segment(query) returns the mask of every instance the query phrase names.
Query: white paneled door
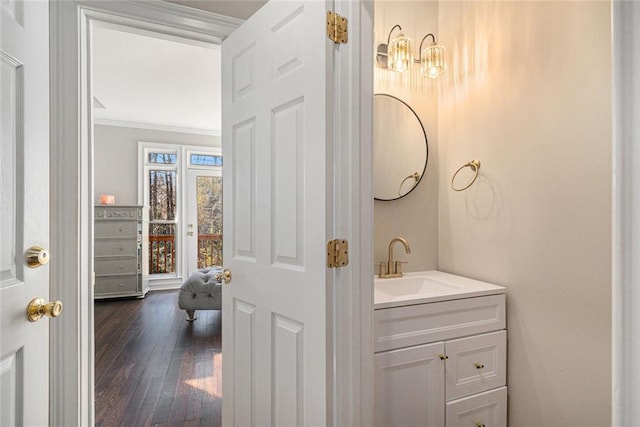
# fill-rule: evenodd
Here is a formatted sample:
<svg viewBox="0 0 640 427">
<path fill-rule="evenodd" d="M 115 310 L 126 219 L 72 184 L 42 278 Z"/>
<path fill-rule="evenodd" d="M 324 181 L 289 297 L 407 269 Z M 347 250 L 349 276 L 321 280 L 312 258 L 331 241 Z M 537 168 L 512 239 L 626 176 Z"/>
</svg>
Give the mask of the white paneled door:
<svg viewBox="0 0 640 427">
<path fill-rule="evenodd" d="M 39 0 L 1 0 L 0 9 L 0 203 L 0 426 L 46 426 L 49 422 L 49 322 L 47 318 L 34 322 L 27 321 L 26 308 L 34 297 L 49 298 L 49 265 L 30 268 L 25 264 L 25 254 L 32 245 L 47 248 L 49 244 L 49 74 L 49 33 L 48 2 Z M 40 262 L 48 261 L 47 253 L 40 252 Z"/>
<path fill-rule="evenodd" d="M 331 358 L 329 293 L 331 274 L 326 266 L 326 246 L 333 218 L 331 174 L 334 160 L 331 153 L 332 87 L 330 75 L 333 65 L 334 44 L 326 36 L 326 3 L 321 1 L 270 1 L 225 40 L 222 47 L 223 93 L 224 265 L 232 271 L 232 281 L 223 287 L 223 426 L 323 426 L 327 424 Z"/>
</svg>

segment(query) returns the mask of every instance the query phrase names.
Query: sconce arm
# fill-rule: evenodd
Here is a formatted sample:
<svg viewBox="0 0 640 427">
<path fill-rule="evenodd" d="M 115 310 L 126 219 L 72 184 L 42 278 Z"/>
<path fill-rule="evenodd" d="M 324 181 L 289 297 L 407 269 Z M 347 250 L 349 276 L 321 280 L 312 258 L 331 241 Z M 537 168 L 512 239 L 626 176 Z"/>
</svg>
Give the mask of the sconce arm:
<svg viewBox="0 0 640 427">
<path fill-rule="evenodd" d="M 423 42 L 427 39 L 430 35 L 433 41 L 433 44 L 436 44 L 436 39 L 434 35 L 435 34 L 429 33 L 423 37 L 419 46 L 419 57 L 421 61 L 422 59 L 422 50 Z"/>
<path fill-rule="evenodd" d="M 393 26 L 389 33 L 387 41 L 387 47 L 390 43 L 390 40 L 392 32 L 397 28 L 401 31 L 402 29 L 400 25 L 398 24 L 397 24 Z"/>
</svg>

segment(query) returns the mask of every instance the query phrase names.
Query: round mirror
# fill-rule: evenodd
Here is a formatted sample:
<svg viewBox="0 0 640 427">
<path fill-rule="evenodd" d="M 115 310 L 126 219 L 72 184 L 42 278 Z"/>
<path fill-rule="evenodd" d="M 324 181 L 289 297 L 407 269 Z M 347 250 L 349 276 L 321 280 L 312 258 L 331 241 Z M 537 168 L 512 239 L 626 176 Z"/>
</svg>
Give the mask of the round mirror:
<svg viewBox="0 0 640 427">
<path fill-rule="evenodd" d="M 396 200 L 410 193 L 420 182 L 425 172 L 428 158 L 428 144 L 424 127 L 414 110 L 398 98 L 385 94 L 374 94 L 373 164 L 374 198 L 378 200 Z"/>
</svg>

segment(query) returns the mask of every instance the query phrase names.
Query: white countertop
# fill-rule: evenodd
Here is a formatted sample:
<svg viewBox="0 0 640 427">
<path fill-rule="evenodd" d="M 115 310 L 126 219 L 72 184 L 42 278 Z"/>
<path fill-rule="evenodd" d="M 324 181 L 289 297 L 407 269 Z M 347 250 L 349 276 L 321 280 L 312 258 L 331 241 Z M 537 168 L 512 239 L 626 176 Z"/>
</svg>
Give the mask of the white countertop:
<svg viewBox="0 0 640 427">
<path fill-rule="evenodd" d="M 401 306 L 435 302 L 506 293 L 506 288 L 493 284 L 433 270 L 429 271 L 406 273 L 400 278 L 381 279 L 375 276 L 374 281 L 374 309 L 380 309 Z"/>
</svg>

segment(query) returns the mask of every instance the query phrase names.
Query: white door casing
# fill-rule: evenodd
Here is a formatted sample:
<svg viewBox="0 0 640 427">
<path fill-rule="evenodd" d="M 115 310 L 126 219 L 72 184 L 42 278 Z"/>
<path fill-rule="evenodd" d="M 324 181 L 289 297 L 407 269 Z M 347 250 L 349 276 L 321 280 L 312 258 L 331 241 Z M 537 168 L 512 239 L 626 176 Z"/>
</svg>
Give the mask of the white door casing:
<svg viewBox="0 0 640 427">
<path fill-rule="evenodd" d="M 163 1 L 147 0 L 122 2 L 104 1 L 51 1 L 51 115 L 56 118 L 51 125 L 52 157 L 52 223 L 51 244 L 53 253 L 65 252 L 65 258 L 51 267 L 52 292 L 65 302 L 65 315 L 53 323 L 51 347 L 52 382 L 51 425 L 94 425 L 93 402 L 93 324 L 92 313 L 93 295 L 90 291 L 91 271 L 87 268 L 91 263 L 91 211 L 93 203 L 91 173 L 91 93 L 89 85 L 90 71 L 88 64 L 91 23 L 97 21 L 162 33 L 170 37 L 187 37 L 197 42 L 218 43 L 238 26 L 238 20 L 191 9 Z M 334 120 L 334 177 L 341 184 L 335 193 L 333 203 L 342 207 L 334 225 L 334 235 L 350 239 L 350 267 L 333 273 L 333 333 L 332 412 L 334 425 L 372 426 L 372 370 L 373 366 L 372 327 L 373 287 L 372 247 L 371 134 L 373 71 L 373 2 L 335 0 L 335 11 L 349 18 L 351 28 L 349 44 L 333 47 L 340 60 L 335 63 L 334 101 L 342 112 Z"/>
<path fill-rule="evenodd" d="M 328 107 L 327 73 L 331 71 L 332 61 L 324 28 L 326 5 L 322 2 L 269 2 L 222 43 L 223 112 L 224 202 L 224 265 L 232 271 L 233 281 L 223 288 L 223 425 L 259 425 L 267 423 L 280 426 L 326 425 L 327 416 L 327 301 L 330 279 L 326 269 L 325 243 L 328 238 L 328 225 L 333 219 L 326 206 L 333 189 L 327 186 L 327 167 L 333 163 L 327 148 L 332 136 L 326 127 Z"/>
<path fill-rule="evenodd" d="M 2 1 L 0 8 L 0 192 L 0 425 L 47 425 L 49 421 L 48 405 L 49 387 L 49 319 L 44 318 L 34 323 L 28 321 L 26 315 L 27 306 L 34 297 L 49 298 L 49 265 L 31 269 L 25 265 L 25 254 L 30 246 L 49 248 L 49 110 L 48 3 L 43 1 Z M 54 254 L 54 264 L 60 254 Z"/>
</svg>

